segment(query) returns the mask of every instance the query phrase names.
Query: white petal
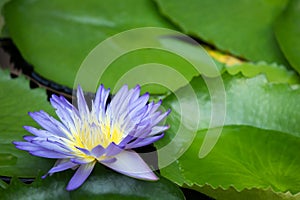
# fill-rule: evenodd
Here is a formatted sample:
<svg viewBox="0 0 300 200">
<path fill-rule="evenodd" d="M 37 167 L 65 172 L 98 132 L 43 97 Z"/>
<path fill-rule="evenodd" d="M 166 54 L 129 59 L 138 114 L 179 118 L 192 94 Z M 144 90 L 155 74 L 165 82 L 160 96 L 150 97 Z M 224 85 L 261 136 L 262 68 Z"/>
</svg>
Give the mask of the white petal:
<svg viewBox="0 0 300 200">
<path fill-rule="evenodd" d="M 171 127 L 167 125 L 168 126 L 156 126 L 152 127 L 152 129 L 148 136 L 152 136 L 157 134 L 160 133 L 164 132 L 165 131 Z"/>
<path fill-rule="evenodd" d="M 85 99 L 83 91 L 80 85 L 78 85 L 77 92 L 77 99 L 78 109 L 81 117 L 87 117 L 89 113 L 89 109 Z"/>
<path fill-rule="evenodd" d="M 152 171 L 144 161 L 136 152 L 127 150 L 123 151 L 115 156 L 116 160 L 115 162 L 111 163 L 101 163 L 104 165 L 118 172 L 134 178 L 146 180 L 158 180 L 158 178 Z"/>
</svg>

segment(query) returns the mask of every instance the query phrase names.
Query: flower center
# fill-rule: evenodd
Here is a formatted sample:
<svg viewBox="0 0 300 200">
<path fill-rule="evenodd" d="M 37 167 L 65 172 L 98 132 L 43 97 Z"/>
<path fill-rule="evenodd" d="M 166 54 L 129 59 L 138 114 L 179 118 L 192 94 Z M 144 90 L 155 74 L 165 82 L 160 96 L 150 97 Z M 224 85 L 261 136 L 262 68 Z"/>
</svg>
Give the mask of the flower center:
<svg viewBox="0 0 300 200">
<path fill-rule="evenodd" d="M 89 150 L 91 150 L 95 147 L 99 145 L 100 145 L 104 148 L 106 148 L 110 143 L 114 142 L 115 144 L 119 144 L 122 140 L 124 135 L 118 125 L 111 125 L 107 119 L 104 123 L 102 122 L 94 121 L 94 120 L 91 122 L 86 121 L 83 123 L 81 123 L 81 127 L 75 131 L 78 133 L 73 133 L 74 138 L 76 146 Z"/>
</svg>

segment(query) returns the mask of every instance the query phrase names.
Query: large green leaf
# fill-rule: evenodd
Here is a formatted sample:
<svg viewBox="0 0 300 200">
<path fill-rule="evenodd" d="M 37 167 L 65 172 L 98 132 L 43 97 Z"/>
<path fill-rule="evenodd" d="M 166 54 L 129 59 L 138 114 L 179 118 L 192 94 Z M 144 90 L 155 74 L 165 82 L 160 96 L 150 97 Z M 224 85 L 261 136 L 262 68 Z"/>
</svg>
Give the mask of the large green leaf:
<svg viewBox="0 0 300 200">
<path fill-rule="evenodd" d="M 300 79 L 298 75 L 294 71 L 288 70 L 283 66 L 278 65 L 274 64 L 271 65 L 264 62 L 260 62 L 258 63 L 244 63 L 228 67 L 226 67 L 226 71 L 232 75 L 236 75 L 237 73 L 241 73 L 246 77 L 253 77 L 259 74 L 265 74 L 269 82 L 276 83 L 281 83 L 298 84 L 300 83 Z"/>
<path fill-rule="evenodd" d="M 224 125 L 248 125 L 264 129 L 281 131 L 293 135 L 300 137 L 300 125 L 297 120 L 300 120 L 300 107 L 299 103 L 300 95 L 300 90 L 298 85 L 291 86 L 287 84 L 281 84 L 269 83 L 264 74 L 250 78 L 246 78 L 239 74 L 232 76 L 227 73 L 223 73 L 222 79 L 224 83 L 226 94 L 226 116 Z M 192 80 L 191 85 L 196 93 L 201 113 L 201 119 L 198 126 L 198 130 L 208 129 L 211 119 L 211 98 L 206 85 L 203 79 L 199 77 Z M 175 95 L 170 95 L 164 102 L 165 107 L 171 107 L 174 114 L 174 117 L 181 114 L 180 106 Z M 186 96 L 180 103 L 187 103 L 193 100 L 187 89 L 189 87 L 184 87 L 176 92 L 177 96 Z"/>
<path fill-rule="evenodd" d="M 207 183 L 213 187 L 221 187 L 227 189 L 231 186 L 240 191 L 246 188 L 266 188 L 270 187 L 277 192 L 285 192 L 290 191 L 294 194 L 300 192 L 300 175 L 297 173 L 300 169 L 300 157 L 298 153 L 300 149 L 300 139 L 294 136 L 274 131 L 269 131 L 247 126 L 227 126 L 223 129 L 222 134 L 213 150 L 204 158 L 198 159 L 196 163 L 194 159 L 198 157 L 200 145 L 203 141 L 206 130 L 197 132 L 196 137 L 188 151 L 180 159 L 179 164 L 182 170 L 182 174 L 185 178 L 185 183 L 189 185 L 203 185 Z"/>
<path fill-rule="evenodd" d="M 228 51 L 238 56 L 254 61 L 258 61 L 277 62 L 283 64 L 287 63 L 277 44 L 275 37 L 272 30 L 272 26 L 273 22 L 286 6 L 288 0 L 277 0 L 273 1 L 267 0 L 240 0 L 236 1 L 224 0 L 194 0 L 182 1 L 160 0 L 154 0 L 157 2 L 161 12 L 182 29 L 186 33 L 200 38 L 224 51 Z"/>
<path fill-rule="evenodd" d="M 300 41 L 299 37 L 300 33 L 300 1 L 298 0 L 290 0 L 290 2 L 287 7 L 286 9 L 278 19 L 275 24 L 275 33 L 280 46 L 283 52 L 288 60 L 292 66 L 296 70 L 300 73 L 300 59 L 299 55 L 300 49 Z"/>
<path fill-rule="evenodd" d="M 94 171 L 85 183 L 78 189 L 69 193 L 65 189 L 67 182 L 71 177 L 70 169 L 69 171 L 56 174 L 43 180 L 38 180 L 31 184 L 24 184 L 17 180 L 13 180 L 10 186 L 5 190 L 0 190 L 1 199 L 5 200 L 14 199 L 30 200 L 51 199 L 66 199 L 64 200 L 72 199 L 81 200 L 90 199 L 92 200 L 101 199 L 170 199 L 175 200 L 184 198 L 183 194 L 177 186 L 164 178 L 160 178 L 160 180 L 155 182 L 142 181 L 125 176 L 99 166 L 94 169 Z"/>
<path fill-rule="evenodd" d="M 75 77 L 83 60 L 96 45 L 108 37 L 126 30 L 139 27 L 158 27 L 173 28 L 173 26 L 156 12 L 155 4 L 149 0 L 131 0 L 125 1 L 121 0 L 107 1 L 92 0 L 87 2 L 68 0 L 42 1 L 31 1 L 13 0 L 4 7 L 4 13 L 10 35 L 26 60 L 34 66 L 35 71 L 46 78 L 66 86 L 73 87 Z M 165 64 L 166 59 L 168 66 L 178 65 L 178 59 L 170 59 L 169 55 L 164 56 L 163 51 L 148 51 L 145 56 L 143 52 L 137 55 L 115 63 L 116 67 L 113 71 L 118 71 L 118 74 L 108 74 L 103 82 L 108 87 L 112 87 L 112 83 L 119 74 L 124 71 L 126 72 L 136 66 L 125 67 L 128 63 L 139 64 L 143 64 L 149 62 Z M 139 42 L 137 37 L 132 37 L 128 39 L 127 43 Z M 182 67 L 183 71 L 185 70 L 190 77 L 195 74 L 186 68 Z M 99 63 L 95 62 L 95 66 L 100 65 L 100 61 L 105 59 L 99 55 Z M 114 44 L 118 49 L 120 44 Z M 112 51 L 110 48 L 105 51 Z"/>
<path fill-rule="evenodd" d="M 240 192 L 238 192 L 233 188 L 232 187 L 226 190 L 219 188 L 214 189 L 211 187 L 206 185 L 206 186 L 200 188 L 198 187 L 197 189 L 215 199 L 219 200 L 239 200 L 243 199 L 256 200 L 299 200 L 300 198 L 300 193 L 296 194 L 298 195 L 293 195 L 288 192 L 286 193 L 275 192 L 271 189 L 262 190 L 260 189 L 245 189 Z"/>
<path fill-rule="evenodd" d="M 188 86 L 176 91 L 176 95 L 186 97 L 179 102 L 175 95 L 168 96 L 164 101 L 164 106 L 172 108 L 172 112 L 167 121 L 172 127 L 167 131 L 164 139 L 155 143 L 159 149 L 172 144 L 172 150 L 182 149 L 186 143 L 186 134 L 196 134 L 192 144 L 182 156 L 170 165 L 161 169 L 162 175 L 181 185 L 185 185 L 204 192 L 202 186 L 208 185 L 214 188 L 222 187 L 224 194 L 220 191 L 222 195 L 228 194 L 227 190 L 231 187 L 238 191 L 236 199 L 242 199 L 265 192 L 269 188 L 275 191 L 284 193 L 289 191 L 293 194 L 300 192 L 300 178 L 299 174 L 300 166 L 300 158 L 299 154 L 300 146 L 300 117 L 299 108 L 300 90 L 299 85 L 290 86 L 286 83 L 270 83 L 264 75 L 247 78 L 240 74 L 234 76 L 224 73 L 222 77 L 226 92 L 226 116 L 221 136 L 208 135 L 207 128 L 218 129 L 219 127 L 209 126 L 211 119 L 211 98 L 204 80 L 200 77 L 194 78 L 190 84 L 196 93 L 201 115 L 198 127 L 196 132 L 179 133 L 180 130 L 194 130 L 188 123 L 182 124 L 182 120 L 189 122 L 197 119 L 193 113 L 183 116 L 180 105 L 185 105 L 194 100 L 188 91 Z M 206 136 L 218 141 L 206 157 L 200 158 L 200 149 Z M 167 155 L 161 154 L 158 150 L 159 164 L 162 168 Z M 259 189 L 246 193 L 244 189 L 254 189 Z M 173 141 L 175 135 L 180 137 Z M 168 155 L 174 155 L 170 151 Z"/>
<path fill-rule="evenodd" d="M 36 111 L 43 110 L 49 113 L 54 113 L 47 99 L 45 91 L 42 89 L 29 90 L 29 82 L 23 77 L 19 77 L 16 79 L 11 79 L 7 71 L 0 70 L 0 119 L 1 117 L 0 126 L 0 176 L 13 176 L 32 177 L 36 176 L 39 171 L 46 172 L 50 168 L 53 163 L 49 160 L 35 157 L 28 154 L 27 152 L 16 149 L 12 143 L 14 141 L 21 141 L 23 136 L 30 134 L 23 129 L 23 125 L 29 125 L 36 126 L 36 123 L 26 114 L 30 111 Z"/>
</svg>

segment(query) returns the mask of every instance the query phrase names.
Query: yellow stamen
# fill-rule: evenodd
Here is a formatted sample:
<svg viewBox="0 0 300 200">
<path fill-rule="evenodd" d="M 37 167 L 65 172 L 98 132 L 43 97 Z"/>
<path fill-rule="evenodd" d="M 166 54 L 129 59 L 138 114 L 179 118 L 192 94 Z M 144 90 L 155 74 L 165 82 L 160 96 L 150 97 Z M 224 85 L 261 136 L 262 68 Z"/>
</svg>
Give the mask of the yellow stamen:
<svg viewBox="0 0 300 200">
<path fill-rule="evenodd" d="M 91 151 L 96 146 L 100 145 L 104 148 L 106 148 L 110 143 L 114 142 L 115 144 L 119 144 L 122 140 L 124 135 L 123 131 L 120 130 L 119 126 L 115 125 L 111 126 L 109 122 L 111 121 L 107 118 L 105 121 L 99 122 L 95 120 L 80 122 L 78 122 L 83 124 L 77 124 L 78 129 L 77 131 L 72 133 L 73 137 L 72 140 L 73 146 L 72 148 L 77 155 L 85 158 L 90 159 L 91 156 L 85 155 L 79 150 L 75 147 L 78 147 L 86 149 Z M 89 118 L 92 119 L 94 118 Z"/>
</svg>

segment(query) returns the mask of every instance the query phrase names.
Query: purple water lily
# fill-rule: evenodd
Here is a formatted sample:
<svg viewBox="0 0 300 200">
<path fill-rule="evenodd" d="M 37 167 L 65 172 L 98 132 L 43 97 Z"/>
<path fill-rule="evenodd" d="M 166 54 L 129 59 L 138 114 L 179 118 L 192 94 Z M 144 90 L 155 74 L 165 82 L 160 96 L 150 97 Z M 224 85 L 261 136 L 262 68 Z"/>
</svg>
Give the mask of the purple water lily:
<svg viewBox="0 0 300 200">
<path fill-rule="evenodd" d="M 43 129 L 38 129 L 28 126 L 23 127 L 29 132 L 33 134 L 32 136 L 25 136 L 23 141 L 14 142 L 15 146 L 19 149 L 27 151 L 33 155 L 47 158 L 58 159 L 54 167 L 50 169 L 44 177 L 51 174 L 72 168 L 77 170 L 67 185 L 67 190 L 73 190 L 81 186 L 91 173 L 96 163 L 99 162 L 108 167 L 121 173 L 135 178 L 147 180 L 157 180 L 157 177 L 139 155 L 131 149 L 144 146 L 155 142 L 163 137 L 163 132 L 170 127 L 158 124 L 169 114 L 170 110 L 163 113 L 157 109 L 161 106 L 161 100 L 157 103 L 152 102 L 148 103 L 149 97 L 148 92 L 140 97 L 140 89 L 139 85 L 129 91 L 126 85 L 121 88 L 112 99 L 110 103 L 106 103 L 110 92 L 101 85 L 98 89 L 94 100 L 92 101 L 91 110 L 89 109 L 80 86 L 78 86 L 77 95 L 78 109 L 68 102 L 64 97 L 53 95 L 50 101 L 55 110 L 60 122 L 43 111 L 28 113 Z"/>
</svg>

